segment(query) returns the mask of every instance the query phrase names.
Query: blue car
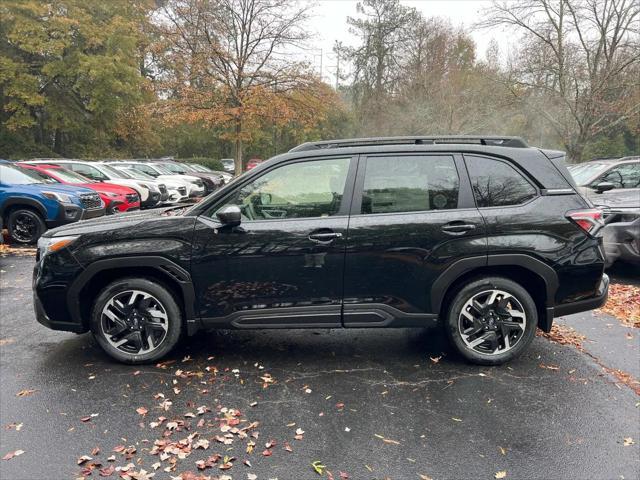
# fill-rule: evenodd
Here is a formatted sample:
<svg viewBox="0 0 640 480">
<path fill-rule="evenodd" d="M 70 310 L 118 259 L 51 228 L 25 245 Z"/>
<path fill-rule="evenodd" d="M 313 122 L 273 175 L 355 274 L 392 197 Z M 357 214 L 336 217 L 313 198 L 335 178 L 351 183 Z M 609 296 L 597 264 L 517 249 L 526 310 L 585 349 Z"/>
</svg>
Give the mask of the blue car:
<svg viewBox="0 0 640 480">
<path fill-rule="evenodd" d="M 2 227 L 7 228 L 10 236 L 14 242 L 21 244 L 35 243 L 46 230 L 83 219 L 94 218 L 105 214 L 104 203 L 96 192 L 87 188 L 65 185 L 45 179 L 34 172 L 17 166 L 5 160 L 0 160 L 0 217 L 2 221 Z"/>
</svg>

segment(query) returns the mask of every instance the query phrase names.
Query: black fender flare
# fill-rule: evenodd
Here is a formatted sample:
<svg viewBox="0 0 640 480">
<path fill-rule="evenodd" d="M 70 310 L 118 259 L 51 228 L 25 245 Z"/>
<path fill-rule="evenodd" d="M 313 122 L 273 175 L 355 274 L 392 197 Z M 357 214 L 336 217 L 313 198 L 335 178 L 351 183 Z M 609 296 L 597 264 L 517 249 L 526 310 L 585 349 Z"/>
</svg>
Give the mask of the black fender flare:
<svg viewBox="0 0 640 480">
<path fill-rule="evenodd" d="M 431 294 L 431 303 L 433 312 L 440 312 L 442 302 L 447 291 L 452 284 L 461 276 L 477 268 L 483 267 L 500 266 L 518 266 L 526 269 L 539 276 L 543 281 L 545 285 L 546 295 L 546 307 L 552 307 L 555 302 L 555 295 L 559 285 L 557 273 L 547 264 L 529 255 L 523 254 L 490 254 L 486 256 L 471 257 L 459 260 L 450 265 L 436 280 L 432 285 Z"/>
<path fill-rule="evenodd" d="M 28 207 L 35 208 L 42 217 L 43 221 L 47 221 L 47 211 L 43 204 L 37 200 L 33 198 L 27 197 L 10 197 L 4 202 L 0 206 L 0 216 L 4 219 L 4 213 L 8 207 L 16 206 L 23 206 Z"/>
<path fill-rule="evenodd" d="M 154 268 L 163 276 L 167 278 L 179 287 L 182 294 L 185 313 L 185 323 L 188 334 L 194 333 L 200 326 L 200 319 L 195 316 L 195 292 L 190 273 L 174 262 L 167 258 L 159 256 L 133 256 L 131 257 L 119 257 L 99 260 L 88 265 L 76 278 L 70 286 L 67 293 L 67 301 L 70 313 L 74 322 L 83 324 L 80 306 L 79 296 L 84 286 L 88 284 L 98 273 L 119 268 L 146 267 Z"/>
</svg>

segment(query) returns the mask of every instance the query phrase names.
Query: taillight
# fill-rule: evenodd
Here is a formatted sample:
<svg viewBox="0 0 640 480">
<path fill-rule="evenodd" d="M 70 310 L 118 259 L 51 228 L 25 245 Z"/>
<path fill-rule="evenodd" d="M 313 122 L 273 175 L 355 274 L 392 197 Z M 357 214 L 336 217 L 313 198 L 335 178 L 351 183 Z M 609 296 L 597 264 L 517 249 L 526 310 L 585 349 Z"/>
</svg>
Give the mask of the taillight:
<svg viewBox="0 0 640 480">
<path fill-rule="evenodd" d="M 593 234 L 603 226 L 603 218 L 602 211 L 597 209 L 586 209 L 584 210 L 576 210 L 567 212 L 566 216 L 575 223 L 587 233 Z"/>
</svg>

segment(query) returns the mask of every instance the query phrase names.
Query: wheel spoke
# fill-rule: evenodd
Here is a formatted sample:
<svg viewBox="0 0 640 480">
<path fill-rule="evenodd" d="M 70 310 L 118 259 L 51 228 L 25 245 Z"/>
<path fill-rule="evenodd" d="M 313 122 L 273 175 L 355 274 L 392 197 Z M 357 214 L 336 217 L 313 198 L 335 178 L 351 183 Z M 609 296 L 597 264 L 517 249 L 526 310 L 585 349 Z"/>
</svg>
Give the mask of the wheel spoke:
<svg viewBox="0 0 640 480">
<path fill-rule="evenodd" d="M 474 348 L 489 340 L 490 335 L 491 337 L 491 332 L 488 332 L 469 343 L 469 347 Z"/>
</svg>

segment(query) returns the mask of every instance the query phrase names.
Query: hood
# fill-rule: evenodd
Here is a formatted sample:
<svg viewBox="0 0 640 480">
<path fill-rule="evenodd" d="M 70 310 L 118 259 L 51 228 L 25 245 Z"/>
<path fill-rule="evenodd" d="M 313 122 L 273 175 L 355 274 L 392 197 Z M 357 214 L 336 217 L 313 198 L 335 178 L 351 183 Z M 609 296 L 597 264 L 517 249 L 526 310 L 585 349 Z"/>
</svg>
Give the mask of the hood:
<svg viewBox="0 0 640 480">
<path fill-rule="evenodd" d="M 54 184 L 25 184 L 21 185 L 21 188 L 27 188 L 39 193 L 45 191 L 49 191 L 63 193 L 68 195 L 79 196 L 83 194 L 95 194 L 94 190 L 82 186 L 70 185 L 56 183 Z"/>
<path fill-rule="evenodd" d="M 103 193 L 114 193 L 122 195 L 137 193 L 134 189 L 125 186 L 119 185 L 113 183 L 101 182 L 96 183 L 92 183 L 89 187 L 98 192 Z"/>
<path fill-rule="evenodd" d="M 640 209 L 640 188 L 632 189 L 616 189 L 601 193 L 598 193 L 591 189 L 586 187 L 579 187 L 580 192 L 590 200 L 595 206 L 605 206 L 612 209 L 623 208 L 627 208 Z"/>
<path fill-rule="evenodd" d="M 167 215 L 171 210 L 178 209 L 184 210 L 184 207 L 168 207 L 155 209 L 122 213 L 100 217 L 69 224 L 46 231 L 43 237 L 52 237 L 72 235 L 79 235 L 119 229 L 128 229 L 133 228 L 142 222 L 160 217 L 164 214 Z"/>
</svg>

